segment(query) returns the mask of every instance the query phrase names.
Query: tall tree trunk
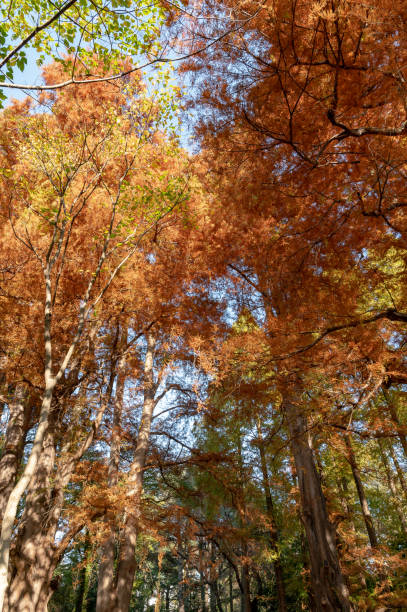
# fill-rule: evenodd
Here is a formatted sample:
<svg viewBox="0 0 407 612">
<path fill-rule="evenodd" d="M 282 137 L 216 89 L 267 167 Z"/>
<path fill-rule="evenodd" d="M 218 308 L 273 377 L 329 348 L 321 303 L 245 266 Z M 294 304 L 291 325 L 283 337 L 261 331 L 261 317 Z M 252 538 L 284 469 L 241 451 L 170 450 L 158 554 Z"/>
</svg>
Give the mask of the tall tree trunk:
<svg viewBox="0 0 407 612">
<path fill-rule="evenodd" d="M 76 598 L 75 603 L 75 612 L 86 612 L 87 588 L 89 581 L 89 575 L 90 571 L 89 567 L 91 564 L 90 558 L 91 550 L 91 544 L 90 540 L 89 533 L 87 533 L 85 540 L 83 555 L 83 562 L 84 564 L 80 571 L 79 582 L 79 586 L 77 590 Z"/>
<path fill-rule="evenodd" d="M 53 395 L 57 381 L 68 365 L 75 346 L 72 344 L 64 359 L 57 376 L 53 376 L 52 367 L 52 342 L 51 333 L 52 311 L 52 296 L 51 273 L 52 266 L 48 260 L 44 270 L 45 286 L 44 325 L 44 349 L 45 355 L 44 366 L 44 393 L 39 416 L 39 420 L 31 451 L 21 477 L 14 486 L 9 496 L 3 515 L 0 539 L 0 610 L 3 610 L 3 605 L 8 585 L 8 568 L 13 529 L 19 503 L 36 472 L 42 450 L 44 439 L 47 434 L 52 405 Z"/>
<path fill-rule="evenodd" d="M 74 612 L 82 612 L 82 607 L 83 607 L 85 591 L 86 573 L 86 565 L 81 568 L 79 576 L 79 586 L 76 593 L 75 604 Z"/>
<path fill-rule="evenodd" d="M 229 594 L 229 612 L 233 612 L 234 605 L 233 588 L 233 579 L 232 570 L 229 566 L 228 578 Z"/>
<path fill-rule="evenodd" d="M 117 612 L 128 612 L 130 604 L 134 578 L 137 565 L 135 554 L 137 539 L 138 522 L 140 514 L 140 501 L 143 485 L 143 473 L 149 444 L 152 418 L 155 405 L 155 394 L 158 386 L 154 380 L 154 355 L 156 340 L 152 333 L 148 331 L 147 338 L 147 348 L 144 366 L 144 400 L 135 453 L 129 476 L 128 511 L 126 523 L 122 533 L 119 560 L 117 565 L 116 582 L 113 597 L 113 609 Z M 111 612 L 112 607 L 107 609 L 100 608 L 100 612 Z"/>
<path fill-rule="evenodd" d="M 390 394 L 382 386 L 382 393 L 385 399 L 391 417 L 395 426 L 399 439 L 404 451 L 406 457 L 407 459 L 407 440 L 405 432 L 405 429 L 401 423 L 397 413 L 397 409 Z"/>
<path fill-rule="evenodd" d="M 218 612 L 223 612 L 222 602 L 220 597 L 218 581 L 216 580 L 214 583 L 213 588 L 214 586 L 215 597 L 217 609 Z"/>
<path fill-rule="evenodd" d="M 200 612 L 207 612 L 206 599 L 206 585 L 202 577 L 201 576 L 200 587 Z"/>
<path fill-rule="evenodd" d="M 154 612 L 160 612 L 161 604 L 161 577 L 160 572 L 157 577 L 156 588 L 156 600 L 154 610 Z"/>
<path fill-rule="evenodd" d="M 286 612 L 287 608 L 284 582 L 283 571 L 280 557 L 278 533 L 275 517 L 273 501 L 270 488 L 270 483 L 265 452 L 260 423 L 257 421 L 257 430 L 259 441 L 259 450 L 261 462 L 262 478 L 266 504 L 267 513 L 270 523 L 270 532 L 269 537 L 271 550 L 273 553 L 273 566 L 275 575 L 278 601 L 278 608 L 280 612 Z"/>
<path fill-rule="evenodd" d="M 260 598 L 260 602 L 264 592 L 263 583 L 261 577 L 258 571 L 256 569 L 255 574 L 255 576 L 257 584 L 257 592 L 255 597 L 252 603 L 252 612 L 258 612 L 259 608 L 259 600 Z"/>
<path fill-rule="evenodd" d="M 61 546 L 55 549 L 55 539 L 65 499 L 65 489 L 78 462 L 89 447 L 99 426 L 106 406 L 105 401 L 99 409 L 92 428 L 85 439 L 80 440 L 76 450 L 72 452 L 72 439 L 67 440 L 65 447 L 60 448 L 60 460 L 55 467 L 55 442 L 53 430 L 57 406 L 50 417 L 50 424 L 45 437 L 35 476 L 29 486 L 19 530 L 15 538 L 12 558 L 16 560 L 11 576 L 12 581 L 9 591 L 11 609 L 19 610 L 22 605 L 17 594 L 25 585 L 25 595 L 20 598 L 31 611 L 43 612 L 56 586 L 56 582 L 53 576 L 56 567 L 60 560 Z M 107 394 L 110 399 L 114 379 L 111 376 L 107 388 Z M 34 549 L 36 563 L 31 560 Z"/>
<path fill-rule="evenodd" d="M 5 597 L 8 585 L 8 571 L 10 551 L 13 529 L 15 519 L 19 502 L 30 483 L 37 469 L 40 460 L 43 443 L 48 427 L 48 421 L 51 408 L 51 403 L 54 384 L 50 383 L 45 394 L 41 411 L 40 420 L 34 440 L 33 447 L 22 475 L 11 491 L 4 511 L 2 525 L 0 545 L 0 610 L 2 610 Z"/>
<path fill-rule="evenodd" d="M 154 610 L 154 612 L 160 612 L 161 606 L 161 573 L 164 554 L 161 550 L 158 555 L 158 571 L 156 583 L 156 600 Z"/>
<path fill-rule="evenodd" d="M 298 518 L 299 524 L 300 548 L 300 557 L 302 562 L 303 570 L 301 573 L 304 590 L 307 594 L 308 607 L 312 611 L 316 609 L 316 605 L 314 603 L 314 595 L 311 580 L 311 572 L 309 554 L 306 535 L 304 530 L 305 524 L 305 520 L 302 511 L 301 498 L 296 500 L 296 514 Z M 290 469 L 293 485 L 297 489 L 299 490 L 299 485 L 295 467 L 295 460 L 290 456 Z"/>
<path fill-rule="evenodd" d="M 372 518 L 365 493 L 364 487 L 361 479 L 360 472 L 353 449 L 350 434 L 345 434 L 345 441 L 348 453 L 348 459 L 352 472 L 356 486 L 364 520 L 370 543 L 373 549 L 378 547 L 378 541 Z"/>
<path fill-rule="evenodd" d="M 8 602 L 10 612 L 21 612 L 29 610 L 35 611 L 40 598 L 42 584 L 48 573 L 48 564 L 47 547 L 45 546 L 43 530 L 44 513 L 50 506 L 52 492 L 51 481 L 55 463 L 54 417 L 52 418 L 44 438 L 43 447 L 37 466 L 36 473 L 31 482 L 25 503 L 25 509 L 22 519 L 23 528 L 20 532 L 14 557 L 15 572 L 10 585 Z"/>
<path fill-rule="evenodd" d="M 407 500 L 407 484 L 404 475 L 403 470 L 402 470 L 398 461 L 393 447 L 391 443 L 389 446 L 389 452 L 396 470 L 400 483 L 400 485 Z"/>
<path fill-rule="evenodd" d="M 402 505 L 399 498 L 397 489 L 395 483 L 394 478 L 389 460 L 386 454 L 383 443 L 379 438 L 378 441 L 379 450 L 386 475 L 388 482 L 389 488 L 391 492 L 396 510 L 399 517 L 401 528 L 405 537 L 407 538 L 407 523 L 406 518 L 404 514 Z"/>
<path fill-rule="evenodd" d="M 200 594 L 201 612 L 207 612 L 206 601 L 206 584 L 204 572 L 203 548 L 203 543 L 202 538 L 199 538 L 198 544 L 199 554 L 199 563 L 200 585 Z"/>
<path fill-rule="evenodd" d="M 179 612 L 185 612 L 185 596 L 184 573 L 184 561 L 182 556 L 178 555 L 177 561 L 178 577 L 178 608 Z"/>
<path fill-rule="evenodd" d="M 72 439 L 68 439 L 65 446 L 60 449 L 60 458 L 58 463 L 55 467 L 55 460 L 50 461 L 50 452 L 55 458 L 55 439 L 51 445 L 49 439 L 52 429 L 48 429 L 39 461 L 35 477 L 30 484 L 25 502 L 24 511 L 19 530 L 15 538 L 12 558 L 17 560 L 12 574 L 12 578 L 15 584 L 25 582 L 33 571 L 32 559 L 24 554 L 24 548 L 27 542 L 27 535 L 35 544 L 36 559 L 40 559 L 41 572 L 37 572 L 37 584 L 35 589 L 30 589 L 31 596 L 30 609 L 40 612 L 44 611 L 56 585 L 53 575 L 62 554 L 61 544 L 55 550 L 55 539 L 65 499 L 65 489 L 78 462 L 91 444 L 100 424 L 107 404 L 110 400 L 114 381 L 114 377 L 110 376 L 107 385 L 106 399 L 99 408 L 91 430 L 85 438 L 78 441 L 76 450 L 72 450 Z M 58 410 L 57 405 L 50 418 L 50 426 L 54 427 L 55 416 Z M 78 395 L 77 407 L 72 415 L 75 420 L 76 410 L 80 411 L 81 401 Z M 10 593 L 14 593 L 15 587 L 11 584 Z M 32 520 L 40 516 L 42 520 Z M 80 526 L 76 526 L 75 530 L 80 530 Z M 64 546 L 70 544 L 68 539 Z"/>
<path fill-rule="evenodd" d="M 356 530 L 353 518 L 353 512 L 349 500 L 349 496 L 348 485 L 347 481 L 345 477 L 341 477 L 337 482 L 338 483 L 339 499 L 345 514 L 350 523 L 352 532 L 356 535 Z"/>
<path fill-rule="evenodd" d="M 347 612 L 352 609 L 349 599 L 349 595 L 340 566 L 334 529 L 329 520 L 326 504 L 321 485 L 320 477 L 317 471 L 312 451 L 309 445 L 307 433 L 307 422 L 300 405 L 296 401 L 285 399 L 283 407 L 287 422 L 291 440 L 291 445 L 295 463 L 301 499 L 302 511 L 309 551 L 311 570 L 311 578 L 316 612 Z"/>
<path fill-rule="evenodd" d="M 241 576 L 242 589 L 241 596 L 241 612 L 251 612 L 252 608 L 251 609 L 250 590 L 250 582 L 249 569 L 246 562 L 242 565 Z"/>
<path fill-rule="evenodd" d="M 88 610 L 88 600 L 89 592 L 91 584 L 92 566 L 92 562 L 88 562 L 85 573 L 84 588 L 83 598 L 81 612 L 87 612 Z M 41 610 L 37 612 L 47 612 Z"/>
<path fill-rule="evenodd" d="M 217 612 L 216 586 L 217 574 L 215 567 L 216 556 L 215 553 L 215 548 L 213 542 L 211 542 L 210 547 L 210 556 L 211 560 L 209 582 L 209 593 L 210 597 L 209 601 L 210 605 L 210 612 Z"/>
<path fill-rule="evenodd" d="M 9 410 L 8 421 L 3 450 L 0 461 L 0 526 L 2 521 L 5 508 L 11 492 L 15 484 L 18 470 L 21 460 L 23 452 L 26 433 L 29 426 L 29 415 L 30 411 L 28 403 L 25 397 L 24 389 L 22 385 L 17 385 L 8 405 Z"/>
<path fill-rule="evenodd" d="M 348 485 L 347 481 L 345 477 L 341 477 L 337 482 L 338 486 L 339 499 L 344 512 L 344 514 L 350 526 L 350 530 L 353 536 L 356 547 L 358 547 L 358 537 L 356 527 L 354 521 L 354 514 L 351 506 L 349 500 L 349 496 Z M 367 585 L 366 580 L 364 573 L 364 569 L 362 563 L 358 562 L 357 561 L 357 565 L 360 572 L 359 577 L 360 586 L 364 589 L 367 589 Z"/>
<path fill-rule="evenodd" d="M 107 481 L 109 487 L 113 487 L 117 485 L 120 459 L 121 431 L 123 400 L 126 376 L 126 358 L 123 354 L 118 363 L 115 399 L 113 403 L 113 418 Z M 110 608 L 113 593 L 114 577 L 114 570 L 116 547 L 116 532 L 114 524 L 109 526 L 111 531 L 106 541 L 100 551 L 96 612 L 102 612 Z M 121 344 L 122 350 L 127 340 L 127 326 L 122 333 L 122 340 Z"/>
<path fill-rule="evenodd" d="M 248 549 L 246 540 L 242 540 L 242 556 L 244 557 L 244 561 L 241 566 L 241 577 L 240 581 L 241 595 L 241 608 L 242 612 L 251 612 L 250 585 L 250 577 L 249 566 L 247 561 L 248 557 Z M 247 515 L 246 499 L 244 487 L 245 480 L 245 476 L 243 452 L 241 436 L 240 430 L 237 439 L 238 462 L 240 477 L 240 482 L 242 505 L 244 520 L 240 519 L 240 526 L 244 528 L 249 521 Z"/>
</svg>

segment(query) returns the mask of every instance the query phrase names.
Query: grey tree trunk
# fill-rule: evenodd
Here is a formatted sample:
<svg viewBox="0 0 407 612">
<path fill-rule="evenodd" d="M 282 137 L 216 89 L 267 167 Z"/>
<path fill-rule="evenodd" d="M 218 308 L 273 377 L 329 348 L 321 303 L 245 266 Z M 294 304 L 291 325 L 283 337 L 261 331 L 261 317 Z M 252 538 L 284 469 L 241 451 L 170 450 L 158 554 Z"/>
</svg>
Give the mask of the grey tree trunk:
<svg viewBox="0 0 407 612">
<path fill-rule="evenodd" d="M 335 535 L 333 527 L 329 520 L 325 498 L 322 490 L 320 478 L 315 463 L 312 450 L 309 445 L 307 430 L 307 421 L 300 403 L 300 394 L 295 392 L 293 397 L 284 399 L 283 408 L 291 439 L 291 446 L 295 463 L 299 486 L 303 518 L 309 551 L 311 575 L 311 582 L 314 598 L 315 612 L 348 612 L 352 609 L 349 599 L 349 593 L 340 567 Z"/>
<path fill-rule="evenodd" d="M 53 423 L 50 423 L 44 438 L 42 451 L 40 455 L 35 474 L 30 484 L 26 499 L 25 508 L 22 521 L 24 526 L 20 533 L 16 546 L 16 554 L 14 560 L 14 575 L 9 590 L 9 612 L 25 612 L 29 610 L 35 611 L 40 598 L 42 584 L 48 573 L 48 567 L 49 563 L 48 552 L 43 532 L 44 510 L 49 509 L 52 491 L 51 480 L 55 463 L 55 444 Z"/>
<path fill-rule="evenodd" d="M 156 595 L 156 600 L 154 610 L 154 612 L 160 612 L 161 606 L 161 561 L 160 560 L 159 563 L 158 572 L 155 589 Z"/>
<path fill-rule="evenodd" d="M 55 384 L 52 380 L 48 382 L 42 405 L 40 420 L 35 436 L 32 450 L 22 475 L 10 493 L 4 512 L 2 524 L 0 551 L 0 610 L 2 610 L 8 584 L 8 570 L 10 550 L 14 522 L 17 512 L 18 503 L 29 485 L 36 471 L 40 457 L 44 439 L 48 426 L 48 421 L 51 408 L 52 395 Z"/>
<path fill-rule="evenodd" d="M 81 568 L 78 583 L 79 581 L 79 585 L 76 591 L 75 606 L 74 612 L 83 612 L 84 607 L 86 612 L 86 588 L 88 580 L 87 579 L 89 572 L 91 545 L 89 534 L 88 532 L 85 539 L 83 554 L 83 560 L 86 564 Z"/>
<path fill-rule="evenodd" d="M 241 612 L 251 612 L 252 608 L 251 606 L 250 591 L 250 579 L 248 566 L 245 562 L 242 566 L 241 575 L 242 590 L 241 595 Z"/>
<path fill-rule="evenodd" d="M 203 542 L 200 537 L 198 542 L 199 558 L 199 563 L 200 585 L 200 612 L 207 612 L 206 599 L 206 583 L 204 569 L 204 559 Z"/>
<path fill-rule="evenodd" d="M 152 418 L 155 406 L 155 396 L 157 388 L 157 384 L 154 379 L 154 355 L 156 340 L 152 333 L 148 331 L 147 338 L 147 348 L 144 366 L 144 400 L 135 453 L 128 480 L 128 511 L 126 523 L 121 535 L 120 549 L 111 601 L 107 608 L 98 603 L 98 612 L 128 612 L 130 604 L 132 590 L 137 563 L 135 556 L 135 550 L 137 542 L 137 536 L 140 501 L 143 485 L 143 473 L 149 445 Z"/>
<path fill-rule="evenodd" d="M 118 365 L 116 387 L 115 399 L 113 403 L 113 418 L 108 473 L 108 486 L 112 487 L 116 485 L 118 481 L 119 466 L 120 458 L 121 434 L 123 400 L 126 376 L 125 372 L 126 362 L 124 354 L 120 359 Z M 114 525 L 109 526 L 111 529 L 110 533 L 100 552 L 96 612 L 101 612 L 110 608 L 114 587 L 114 568 L 116 549 L 116 531 Z M 123 336 L 121 344 L 123 348 L 127 340 L 127 328 L 123 332 Z"/>
<path fill-rule="evenodd" d="M 347 481 L 345 477 L 341 477 L 341 479 L 337 481 L 339 494 L 339 499 L 345 514 L 350 524 L 353 533 L 356 534 L 356 530 L 353 518 L 353 512 L 350 504 L 349 497 L 348 485 Z"/>
<path fill-rule="evenodd" d="M 407 500 L 407 485 L 403 471 L 399 463 L 397 458 L 393 447 L 391 443 L 389 446 L 389 452 L 396 470 L 400 483 L 401 487 L 406 498 Z"/>
<path fill-rule="evenodd" d="M 382 441 L 378 439 L 379 450 L 385 471 L 389 487 L 400 522 L 401 529 L 405 537 L 407 538 L 407 521 L 403 509 L 403 507 L 400 501 L 394 477 L 390 463 L 388 458 Z"/>
<path fill-rule="evenodd" d="M 3 605 L 8 585 L 8 570 L 10 550 L 13 528 L 19 502 L 30 483 L 35 473 L 42 449 L 44 438 L 47 431 L 53 395 L 57 380 L 52 373 L 52 351 L 51 330 L 52 308 L 51 268 L 49 263 L 44 271 L 45 279 L 44 335 L 45 362 L 44 375 L 45 386 L 39 420 L 32 449 L 22 475 L 11 491 L 4 510 L 0 540 L 0 610 L 3 610 Z"/>
<path fill-rule="evenodd" d="M 8 406 L 9 410 L 8 422 L 3 450 L 0 461 L 0 526 L 2 521 L 5 508 L 11 492 L 14 487 L 23 452 L 26 433 L 29 426 L 29 406 L 25 396 L 23 385 L 17 385 Z"/>
<path fill-rule="evenodd" d="M 352 472 L 356 486 L 364 520 L 370 543 L 373 549 L 374 548 L 378 547 L 378 541 L 372 518 L 368 504 L 355 454 L 353 450 L 350 434 L 345 434 L 345 441 L 348 453 L 348 459 Z"/>
<path fill-rule="evenodd" d="M 217 574 L 215 567 L 215 561 L 216 557 L 215 552 L 215 547 L 212 541 L 210 544 L 210 555 L 211 563 L 210 567 L 209 586 L 209 608 L 210 612 L 217 612 L 216 590 L 216 586 Z"/>
<path fill-rule="evenodd" d="M 270 529 L 269 540 L 274 559 L 273 564 L 276 582 L 279 611 L 286 612 L 287 608 L 284 582 L 283 571 L 280 557 L 278 532 L 275 517 L 274 507 L 270 487 L 270 483 L 264 446 L 260 425 L 258 421 L 257 428 L 259 440 L 259 450 L 261 462 L 262 478 L 266 504 L 267 513 L 270 523 Z"/>
<path fill-rule="evenodd" d="M 184 561 L 181 555 L 178 555 L 177 561 L 178 577 L 178 583 L 177 587 L 178 593 L 178 608 L 179 612 L 185 612 L 185 597 L 184 574 Z"/>
<path fill-rule="evenodd" d="M 233 579 L 232 570 L 229 566 L 228 578 L 229 594 L 229 612 L 233 612 L 234 605 L 233 588 Z"/>
<path fill-rule="evenodd" d="M 405 432 L 405 429 L 401 423 L 397 413 L 397 409 L 389 393 L 382 386 L 382 392 L 384 397 L 387 404 L 388 410 L 395 426 L 399 439 L 404 451 L 405 456 L 407 459 L 407 440 Z"/>
<path fill-rule="evenodd" d="M 56 585 L 53 575 L 63 553 L 61 545 L 55 550 L 55 538 L 65 498 L 65 490 L 77 463 L 89 447 L 102 418 L 106 404 L 104 402 L 100 407 L 92 429 L 84 440 L 79 439 L 76 450 L 72 451 L 72 438 L 67 442 L 65 448 L 61 447 L 59 461 L 55 464 L 55 447 L 57 440 L 54 430 L 57 408 L 50 414 L 48 427 L 35 475 L 30 484 L 26 498 L 24 512 L 13 547 L 13 558 L 15 562 L 11 568 L 12 583 L 9 591 L 11 599 L 3 612 L 9 611 L 9 603 L 14 605 L 10 610 L 19 610 L 21 605 L 17 595 L 20 589 L 24 590 L 24 600 L 28 609 L 40 612 L 44 611 Z M 110 377 L 107 387 L 107 397 L 110 398 L 114 378 Z M 33 579 L 32 574 L 37 564 L 40 568 Z M 36 561 L 33 568 L 33 553 Z M 34 543 L 35 554 L 30 542 Z M 31 579 L 35 581 L 30 586 Z M 70 543 L 67 539 L 65 546 Z M 78 526 L 77 531 L 82 527 Z"/>
</svg>

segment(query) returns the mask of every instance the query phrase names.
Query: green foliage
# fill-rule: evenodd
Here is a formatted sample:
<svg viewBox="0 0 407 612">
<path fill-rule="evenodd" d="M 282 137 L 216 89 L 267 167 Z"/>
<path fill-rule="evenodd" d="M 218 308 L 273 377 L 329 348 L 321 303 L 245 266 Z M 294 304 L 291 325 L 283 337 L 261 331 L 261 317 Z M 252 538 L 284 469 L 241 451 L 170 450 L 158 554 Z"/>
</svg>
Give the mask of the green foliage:
<svg viewBox="0 0 407 612">
<path fill-rule="evenodd" d="M 1 68 L 0 82 L 13 81 L 15 69 L 23 71 L 27 64 L 27 53 L 31 48 L 37 56 L 37 64 L 41 65 L 52 58 L 63 64 L 66 70 L 67 78 L 71 78 L 78 68 L 88 76 L 98 76 L 98 66 L 102 60 L 104 72 L 117 73 L 122 71 L 122 57 L 129 57 L 136 59 L 144 56 L 144 64 L 157 55 L 161 48 L 160 31 L 165 15 L 162 6 L 159 2 L 153 2 L 129 0 L 111 0 L 107 2 L 85 0 L 61 1 L 52 4 L 47 0 L 8 0 L 0 5 L 0 63 L 9 57 Z M 0 95 L 4 100 L 4 95 L 0 91 Z"/>
</svg>

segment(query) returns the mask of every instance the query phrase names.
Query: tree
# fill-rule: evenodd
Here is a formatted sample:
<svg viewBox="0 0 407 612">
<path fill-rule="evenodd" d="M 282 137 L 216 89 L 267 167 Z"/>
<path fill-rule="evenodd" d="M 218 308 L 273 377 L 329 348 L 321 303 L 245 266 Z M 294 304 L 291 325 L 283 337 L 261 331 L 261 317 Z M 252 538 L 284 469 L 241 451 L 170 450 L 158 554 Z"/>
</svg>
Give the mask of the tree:
<svg viewBox="0 0 407 612">
<path fill-rule="evenodd" d="M 3 406 L 0 499 L 4 533 L 10 536 L 9 586 L 2 612 L 56 608 L 65 593 L 71 606 L 126 611 L 143 607 L 190 612 L 243 610 L 366 610 L 406 606 L 406 479 L 405 324 L 407 320 L 405 218 L 405 3 L 313 2 L 208 2 L 152 9 L 157 28 L 166 21 L 154 48 L 148 23 L 137 57 L 121 59 L 96 42 L 92 53 L 67 49 L 71 56 L 46 71 L 40 108 L 29 102 L 15 103 L 1 114 L 0 273 L 0 400 Z M 197 153 L 188 155 L 177 145 L 176 103 L 163 78 L 146 87 L 135 71 L 144 52 L 148 61 L 184 57 L 183 70 L 189 85 L 185 109 L 193 103 Z M 77 3 L 58 7 L 63 38 Z M 113 8 L 105 27 L 116 29 L 126 17 L 120 4 Z M 58 25 L 55 19 L 25 42 L 34 44 Z M 74 86 L 64 77 L 67 66 L 77 71 Z M 97 6 L 80 3 L 81 19 Z"/>
<path fill-rule="evenodd" d="M 89 89 L 71 90 L 66 94 L 49 98 L 51 113 L 18 114 L 7 132 L 11 135 L 16 127 L 21 135 L 9 148 L 14 152 L 14 164 L 4 172 L 4 213 L 10 221 L 3 227 L 7 240 L 2 258 L 8 258 L 10 249 L 15 248 L 14 257 L 23 258 L 25 274 L 28 270 L 36 280 L 33 288 L 22 285 L 23 276 L 15 275 L 8 284 L 8 292 L 16 291 L 20 303 L 31 302 L 39 320 L 43 309 L 44 378 L 41 384 L 40 368 L 34 374 L 43 389 L 43 397 L 38 419 L 33 445 L 21 476 L 8 497 L 2 523 L 1 591 L 3 600 L 6 589 L 8 560 L 14 522 L 19 501 L 35 479 L 42 461 L 52 463 L 51 455 L 47 461 L 47 437 L 53 434 L 56 403 L 71 385 L 71 394 L 82 383 L 80 373 L 86 361 L 89 343 L 96 342 L 108 314 L 98 315 L 98 311 L 119 279 L 131 258 L 140 258 L 144 242 L 158 235 L 161 225 L 186 198 L 186 177 L 167 174 L 177 163 L 176 145 L 153 139 L 159 128 L 161 108 L 156 100 L 144 97 L 141 82 L 136 78 L 121 89 L 101 84 L 99 91 L 99 105 L 96 113 L 89 103 Z M 59 484 L 61 494 L 77 461 L 89 447 L 102 419 L 106 405 L 102 402 L 93 417 L 93 426 L 65 464 L 66 471 Z M 147 180 L 141 173 L 141 168 L 152 153 L 157 161 Z M 165 171 L 159 160 L 159 150 L 171 160 Z M 33 329 L 32 343 L 39 345 L 42 329 Z M 60 504 L 52 527 L 55 531 L 61 509 Z M 18 334 L 18 318 L 14 323 L 14 339 Z M 27 545 L 34 552 L 32 536 Z M 40 595 L 39 590 L 34 597 L 35 606 Z"/>
<path fill-rule="evenodd" d="M 135 72 L 156 67 L 162 69 L 163 65 L 182 60 L 201 52 L 201 46 L 191 49 L 185 45 L 183 27 L 175 27 L 182 16 L 189 20 L 191 15 L 185 9 L 183 3 L 160 1 L 140 3 L 133 0 L 112 0 L 106 3 L 86 0 L 64 0 L 51 4 L 45 0 L 38 2 L 31 0 L 10 1 L 0 8 L 0 105 L 6 98 L 4 90 L 19 90 L 37 92 L 60 89 L 72 84 L 81 84 L 119 81 Z M 16 83 L 14 80 L 16 69 L 23 71 L 36 54 L 36 63 L 40 66 L 51 59 L 59 63 L 63 69 L 56 81 L 37 84 L 33 83 Z M 230 28 L 220 32 L 218 38 L 222 40 L 232 35 L 243 26 L 240 20 Z M 247 15 L 243 23 L 251 20 L 253 15 Z M 131 60 L 123 63 L 124 58 Z M 209 42 L 207 46 L 212 46 L 213 42 Z"/>
<path fill-rule="evenodd" d="M 0 79 L 2 88 L 26 89 L 38 91 L 62 87 L 75 82 L 86 82 L 91 78 L 93 82 L 121 79 L 138 68 L 122 65 L 123 53 L 131 58 L 149 55 L 144 64 L 153 64 L 162 58 L 163 49 L 159 41 L 160 30 L 165 18 L 164 5 L 159 2 L 142 4 L 124 0 L 105 4 L 75 0 L 67 0 L 54 4 L 47 2 L 8 2 L 2 6 L 0 14 L 1 27 L 0 32 L 1 53 L 0 58 Z M 16 68 L 23 71 L 28 62 L 30 48 L 36 52 L 39 66 L 52 58 L 60 62 L 64 69 L 53 83 L 48 82 L 43 85 L 14 83 L 14 73 Z M 0 97 L 5 98 L 3 90 Z"/>
<path fill-rule="evenodd" d="M 344 578 L 334 584 L 341 571 L 328 509 L 313 449 L 309 447 L 308 429 L 325 418 L 334 394 L 345 392 L 350 406 L 355 393 L 357 405 L 367 403 L 387 379 L 405 376 L 399 353 L 406 319 L 405 296 L 398 283 L 405 274 L 404 263 L 396 264 L 405 249 L 404 189 L 399 172 L 404 163 L 402 143 L 405 128 L 404 81 L 399 67 L 404 64 L 406 41 L 395 24 L 405 19 L 404 5 L 375 3 L 369 8 L 349 3 L 317 4 L 305 1 L 288 6 L 284 2 L 262 5 L 262 11 L 233 40 L 218 44 L 185 66 L 196 86 L 191 89 L 198 115 L 197 131 L 216 180 L 227 211 L 219 239 L 231 245 L 223 262 L 255 292 L 257 311 L 264 324 L 263 346 L 255 348 L 259 371 L 273 370 L 278 378 L 301 490 L 304 519 L 311 513 L 307 529 L 316 609 L 350 609 Z M 254 9 L 254 4 L 229 2 L 208 4 L 218 19 L 196 26 L 197 37 L 215 40 L 219 20 L 237 19 Z M 326 565 L 332 578 L 318 576 L 319 568 Z M 307 394 L 317 398 L 314 405 L 307 402 Z M 317 385 L 322 393 L 316 395 L 310 385 Z"/>
</svg>

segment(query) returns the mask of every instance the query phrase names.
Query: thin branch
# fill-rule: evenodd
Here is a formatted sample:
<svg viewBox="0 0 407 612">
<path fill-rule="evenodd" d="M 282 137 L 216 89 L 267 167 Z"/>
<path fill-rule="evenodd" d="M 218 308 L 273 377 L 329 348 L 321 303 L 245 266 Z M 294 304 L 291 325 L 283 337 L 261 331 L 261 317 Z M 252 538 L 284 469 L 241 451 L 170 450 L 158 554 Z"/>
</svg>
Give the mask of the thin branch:
<svg viewBox="0 0 407 612">
<path fill-rule="evenodd" d="M 10 59 L 14 56 L 36 36 L 40 32 L 48 27 L 68 10 L 71 6 L 75 4 L 78 0 L 68 0 L 68 2 L 64 5 L 52 16 L 45 22 L 38 26 L 25 38 L 0 61 L 0 69 L 7 64 Z"/>
<path fill-rule="evenodd" d="M 161 57 L 155 58 L 150 61 L 143 64 L 111 76 L 99 77 L 87 79 L 78 79 L 72 78 L 62 82 L 51 85 L 30 85 L 0 82 L 0 88 L 20 89 L 30 91 L 43 91 L 60 89 L 72 84 L 89 84 L 103 82 L 112 82 L 123 78 L 133 73 L 155 65 L 161 63 L 170 63 L 183 61 L 196 56 L 206 51 L 219 42 L 228 36 L 240 30 L 255 17 L 263 8 L 263 4 L 256 12 L 238 26 L 227 31 L 220 35 L 204 46 L 189 53 L 176 57 L 171 58 L 167 57 Z M 72 5 L 77 0 L 71 0 Z"/>
</svg>

